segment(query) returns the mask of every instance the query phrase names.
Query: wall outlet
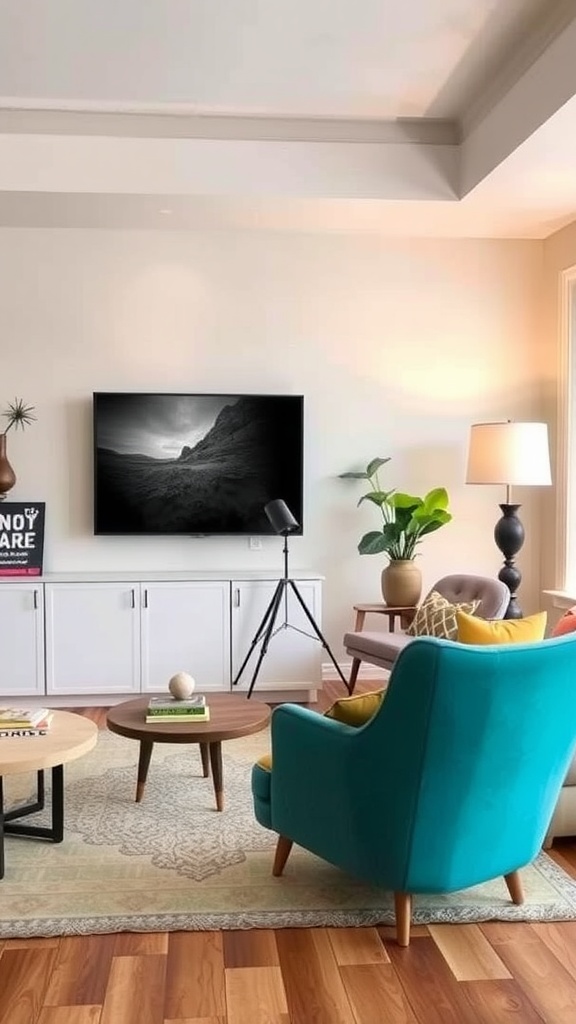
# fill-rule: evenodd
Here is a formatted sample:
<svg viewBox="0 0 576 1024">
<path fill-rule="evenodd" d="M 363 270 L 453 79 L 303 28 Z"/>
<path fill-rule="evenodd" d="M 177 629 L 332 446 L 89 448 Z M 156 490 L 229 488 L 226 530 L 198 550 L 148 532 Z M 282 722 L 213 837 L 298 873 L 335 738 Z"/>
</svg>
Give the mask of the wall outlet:
<svg viewBox="0 0 576 1024">
<path fill-rule="evenodd" d="M 257 551 L 262 550 L 262 541 L 260 537 L 255 536 L 249 538 L 249 549 L 253 551 Z"/>
</svg>

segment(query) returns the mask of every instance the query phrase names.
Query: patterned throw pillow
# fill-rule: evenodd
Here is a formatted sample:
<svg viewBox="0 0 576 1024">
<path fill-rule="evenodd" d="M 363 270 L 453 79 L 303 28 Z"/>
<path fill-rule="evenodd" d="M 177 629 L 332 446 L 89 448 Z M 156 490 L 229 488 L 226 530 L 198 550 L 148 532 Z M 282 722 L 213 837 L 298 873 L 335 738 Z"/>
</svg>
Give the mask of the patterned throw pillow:
<svg viewBox="0 0 576 1024">
<path fill-rule="evenodd" d="M 458 633 L 458 626 L 455 612 L 460 611 L 473 615 L 479 606 L 479 600 L 457 604 L 452 604 L 437 591 L 432 591 L 418 609 L 412 622 L 406 632 L 412 636 L 434 636 L 442 638 L 456 640 Z"/>
</svg>

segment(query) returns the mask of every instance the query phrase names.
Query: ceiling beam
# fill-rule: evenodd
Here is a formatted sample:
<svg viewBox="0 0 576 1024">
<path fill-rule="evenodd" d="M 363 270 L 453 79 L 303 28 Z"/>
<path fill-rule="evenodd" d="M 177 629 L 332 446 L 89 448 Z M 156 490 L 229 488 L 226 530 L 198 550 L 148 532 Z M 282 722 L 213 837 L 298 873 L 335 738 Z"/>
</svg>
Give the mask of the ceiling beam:
<svg viewBox="0 0 576 1024">
<path fill-rule="evenodd" d="M 132 112 L 77 109 L 23 108 L 13 109 L 3 108 L 0 100 L 0 134 L 39 134 L 91 136 L 95 135 L 146 138 L 196 138 L 292 141 L 405 143 L 432 145 L 456 145 L 460 140 L 460 129 L 456 122 L 431 117 L 384 119 L 308 118 L 211 114 L 193 115 L 168 111 Z"/>
<path fill-rule="evenodd" d="M 348 142 L 186 138 L 150 138 L 9 133 L 0 135 L 0 191 L 72 193 L 233 196 L 246 197 L 337 198 L 404 200 L 457 200 L 458 148 L 454 145 L 415 144 L 408 142 Z"/>
<path fill-rule="evenodd" d="M 458 190 L 461 197 L 465 196 L 542 126 L 576 94 L 576 19 L 573 19 L 551 42 L 532 64 L 469 132 L 464 134 L 460 155 L 460 177 Z"/>
</svg>

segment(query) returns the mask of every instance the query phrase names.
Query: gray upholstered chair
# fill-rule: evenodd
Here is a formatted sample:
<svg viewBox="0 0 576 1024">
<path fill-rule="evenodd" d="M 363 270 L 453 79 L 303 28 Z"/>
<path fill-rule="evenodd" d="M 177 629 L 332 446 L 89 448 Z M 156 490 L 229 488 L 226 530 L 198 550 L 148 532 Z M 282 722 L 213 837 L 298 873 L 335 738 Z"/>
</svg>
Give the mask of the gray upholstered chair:
<svg viewBox="0 0 576 1024">
<path fill-rule="evenodd" d="M 463 603 L 479 600 L 480 602 L 475 614 L 486 619 L 503 619 L 511 596 L 508 587 L 500 580 L 471 575 L 448 575 L 439 580 L 431 589 L 438 592 L 452 603 Z M 349 693 L 353 692 L 361 662 L 366 662 L 390 670 L 401 650 L 414 638 L 404 631 L 388 633 L 367 631 L 345 633 L 344 646 L 347 653 L 352 659 L 351 672 L 349 682 Z"/>
</svg>

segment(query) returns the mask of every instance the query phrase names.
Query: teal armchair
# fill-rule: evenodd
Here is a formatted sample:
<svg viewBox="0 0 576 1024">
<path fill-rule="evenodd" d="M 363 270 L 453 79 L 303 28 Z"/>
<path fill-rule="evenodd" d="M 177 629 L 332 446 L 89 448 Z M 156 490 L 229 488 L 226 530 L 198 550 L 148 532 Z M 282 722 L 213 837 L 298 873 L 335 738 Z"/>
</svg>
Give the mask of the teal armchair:
<svg viewBox="0 0 576 1024">
<path fill-rule="evenodd" d="M 358 729 L 296 705 L 284 704 L 272 712 L 272 768 L 255 765 L 251 781 L 256 820 L 279 834 L 273 873 L 280 876 L 294 842 L 359 879 L 394 892 L 398 944 L 409 944 L 412 894 L 452 892 L 504 875 L 513 902 L 523 902 L 519 870 L 534 859 L 541 847 L 576 745 L 576 633 L 566 637 L 534 643 L 499 646 L 469 646 L 430 637 L 417 638 L 398 655 L 381 708 Z"/>
</svg>

